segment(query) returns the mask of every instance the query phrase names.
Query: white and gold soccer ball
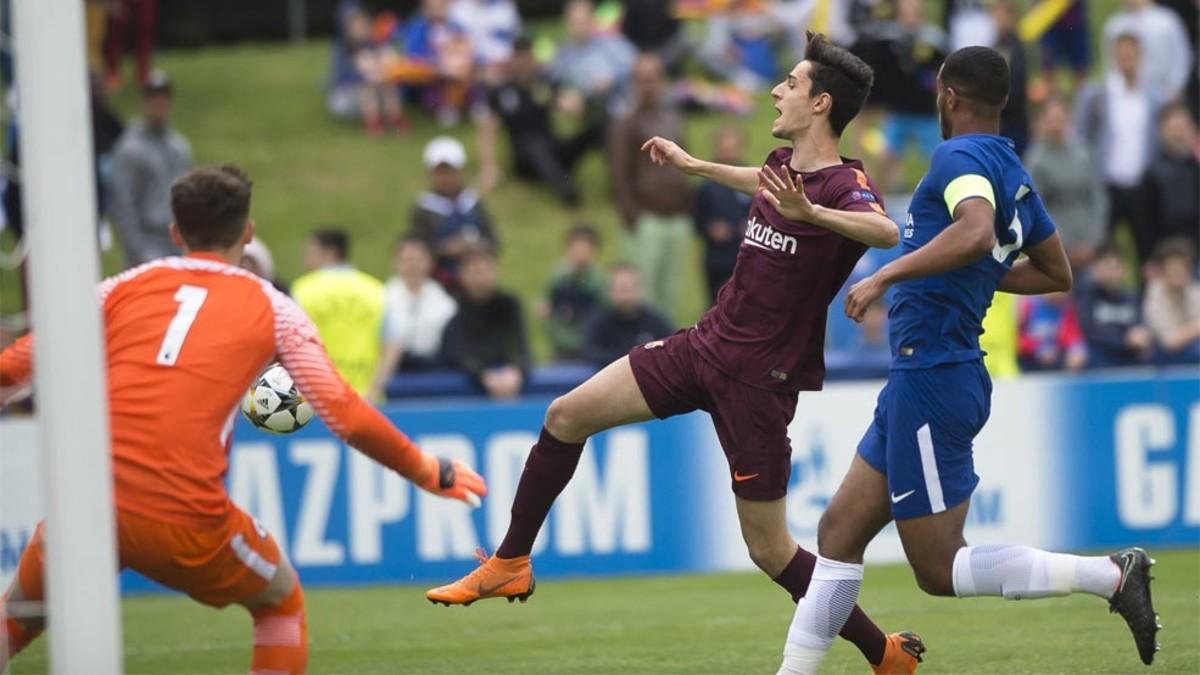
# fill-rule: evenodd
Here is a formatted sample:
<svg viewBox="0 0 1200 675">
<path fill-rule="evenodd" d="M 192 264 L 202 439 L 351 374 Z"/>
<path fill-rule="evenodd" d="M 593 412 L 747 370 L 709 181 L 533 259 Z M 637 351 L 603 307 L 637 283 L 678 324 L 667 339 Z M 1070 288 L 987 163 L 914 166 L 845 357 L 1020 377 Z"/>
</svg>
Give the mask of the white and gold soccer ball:
<svg viewBox="0 0 1200 675">
<path fill-rule="evenodd" d="M 283 434 L 291 433 L 305 426 L 313 416 L 313 409 L 296 388 L 292 377 L 282 365 L 275 363 L 266 368 L 257 378 L 244 397 L 241 408 L 244 417 L 256 427 L 270 433 Z"/>
</svg>

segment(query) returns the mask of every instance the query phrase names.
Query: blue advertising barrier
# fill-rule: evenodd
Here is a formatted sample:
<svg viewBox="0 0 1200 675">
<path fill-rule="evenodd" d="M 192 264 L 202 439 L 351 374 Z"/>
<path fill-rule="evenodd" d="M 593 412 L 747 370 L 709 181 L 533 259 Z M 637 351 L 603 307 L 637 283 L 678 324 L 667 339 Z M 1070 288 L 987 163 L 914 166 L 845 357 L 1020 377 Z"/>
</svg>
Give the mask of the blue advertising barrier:
<svg viewBox="0 0 1200 675">
<path fill-rule="evenodd" d="M 512 404 L 477 402 L 386 410 L 387 416 L 429 452 L 462 460 L 486 475 L 492 491 L 480 510 L 426 494 L 335 439 L 318 420 L 291 436 L 269 436 L 240 420 L 235 431 L 228 482 L 231 496 L 275 536 L 307 584 L 445 580 L 472 569 L 475 548 L 495 549 L 507 527 L 513 490 L 542 421 L 548 400 Z M 560 497 L 535 548 L 540 576 L 666 572 L 700 569 L 702 540 L 679 531 L 706 496 L 687 486 L 699 484 L 697 462 L 688 462 L 695 420 L 690 416 L 610 431 L 591 439 L 570 486 Z M 123 581 L 127 591 L 152 588 L 146 580 L 128 573 Z"/>
<path fill-rule="evenodd" d="M 976 467 L 982 479 L 966 534 L 971 542 L 1014 540 L 1051 549 L 1104 550 L 1135 543 L 1156 547 L 1200 546 L 1200 381 L 1194 369 L 1074 378 L 1044 376 L 997 383 L 991 421 L 976 443 Z M 547 399 L 505 404 L 478 401 L 414 404 L 384 410 L 390 419 L 430 452 L 463 460 L 485 475 L 491 491 L 480 510 L 428 495 L 335 439 L 317 420 L 293 436 L 270 436 L 239 421 L 230 456 L 228 484 L 231 497 L 275 536 L 308 585 L 448 581 L 472 569 L 474 548 L 495 549 L 508 525 L 510 503 L 525 459 L 541 425 Z M 699 413 L 612 430 L 591 439 L 574 479 L 555 504 L 535 549 L 539 576 L 690 572 L 751 568 L 737 531 L 727 469 L 707 416 Z M 831 385 L 823 392 L 803 393 L 793 425 L 793 481 L 788 503 L 788 523 L 802 543 L 810 546 L 820 509 L 836 488 L 870 416 L 881 383 Z M 19 523 L 0 522 L 0 537 L 14 553 L 37 520 L 23 515 Z M 901 552 L 893 532 L 886 531 L 868 553 L 871 561 L 899 560 Z M 128 591 L 154 588 L 149 582 L 128 573 L 123 580 Z"/>
<path fill-rule="evenodd" d="M 1152 380 L 1139 373 L 1124 377 L 1061 379 L 1055 384 L 1057 409 L 1048 430 L 1056 431 L 1057 445 L 1064 449 L 1051 473 L 1062 477 L 1058 512 L 1061 519 L 1060 532 L 1064 547 L 1109 549 L 1135 542 L 1149 546 L 1200 545 L 1200 382 L 1194 369 L 1184 369 Z"/>
</svg>

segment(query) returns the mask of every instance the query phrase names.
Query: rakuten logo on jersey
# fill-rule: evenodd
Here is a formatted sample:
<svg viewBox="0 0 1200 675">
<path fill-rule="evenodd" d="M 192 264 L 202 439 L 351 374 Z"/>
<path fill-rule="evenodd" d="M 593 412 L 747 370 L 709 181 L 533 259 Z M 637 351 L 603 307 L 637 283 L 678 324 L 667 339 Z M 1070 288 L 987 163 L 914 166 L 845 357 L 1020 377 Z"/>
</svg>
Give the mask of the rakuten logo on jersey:
<svg viewBox="0 0 1200 675">
<path fill-rule="evenodd" d="M 758 222 L 756 217 L 752 217 L 748 222 L 744 242 L 750 245 L 765 249 L 786 252 L 794 255 L 797 251 L 798 243 L 796 237 L 782 234 L 774 229 L 769 225 Z"/>
</svg>

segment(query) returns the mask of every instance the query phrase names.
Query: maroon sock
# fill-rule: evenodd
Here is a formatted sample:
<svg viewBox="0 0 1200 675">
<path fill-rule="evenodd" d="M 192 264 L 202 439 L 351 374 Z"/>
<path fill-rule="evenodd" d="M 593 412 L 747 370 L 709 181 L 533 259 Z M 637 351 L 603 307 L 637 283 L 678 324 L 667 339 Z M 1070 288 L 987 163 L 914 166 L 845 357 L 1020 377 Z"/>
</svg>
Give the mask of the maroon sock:
<svg viewBox="0 0 1200 675">
<path fill-rule="evenodd" d="M 573 475 L 583 450 L 583 443 L 568 443 L 558 440 L 543 427 L 538 441 L 531 450 L 520 479 L 511 509 L 511 521 L 504 539 L 496 551 L 496 557 L 511 558 L 529 555 L 539 531 L 554 501 L 565 487 Z"/>
<path fill-rule="evenodd" d="M 871 664 L 879 665 L 883 658 L 886 646 L 886 637 L 857 604 L 840 633 L 841 637 L 853 643 Z M 793 601 L 797 602 L 806 594 L 816 563 L 816 556 L 798 546 L 794 557 L 774 581 L 790 593 Z"/>
</svg>

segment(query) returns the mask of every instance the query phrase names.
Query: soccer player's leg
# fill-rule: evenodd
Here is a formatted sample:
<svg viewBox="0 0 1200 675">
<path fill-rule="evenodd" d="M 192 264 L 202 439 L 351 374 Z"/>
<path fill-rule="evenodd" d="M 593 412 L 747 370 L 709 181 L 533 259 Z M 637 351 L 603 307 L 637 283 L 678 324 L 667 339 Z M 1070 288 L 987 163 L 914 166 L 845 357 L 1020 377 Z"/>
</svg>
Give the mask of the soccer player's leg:
<svg viewBox="0 0 1200 675">
<path fill-rule="evenodd" d="M 10 660 L 41 634 L 45 628 L 44 612 L 41 604 L 44 600 L 44 523 L 39 523 L 21 556 L 17 572 L 8 589 L 0 600 L 0 672 L 4 671 Z"/>
<path fill-rule="evenodd" d="M 254 644 L 250 673 L 304 673 L 307 665 L 307 625 L 303 591 L 297 574 L 285 558 L 281 558 L 275 574 L 264 590 L 240 602 L 251 614 L 254 626 Z"/>
<path fill-rule="evenodd" d="M 307 628 L 303 596 L 297 576 L 272 537 L 247 514 L 232 506 L 229 515 L 211 527 L 201 530 L 174 525 L 122 511 L 117 513 L 120 563 L 166 586 L 183 592 L 199 602 L 217 608 L 239 603 L 250 611 L 254 624 L 251 673 L 304 673 L 307 667 Z"/>
<path fill-rule="evenodd" d="M 818 531 L 819 553 L 808 593 L 798 604 L 789 631 L 780 674 L 815 673 L 833 640 L 852 616 L 863 574 L 862 558 L 867 545 L 891 519 L 887 456 L 889 436 L 894 426 L 892 411 L 896 404 L 896 386 L 890 381 L 880 395 L 873 423 L 859 444 L 858 453 L 821 520 Z M 906 632 L 887 636 L 883 659 L 872 666 L 875 673 L 913 673 L 925 648 L 919 636 Z"/>
<path fill-rule="evenodd" d="M 508 530 L 496 553 L 489 557 L 479 554 L 481 564 L 469 574 L 450 584 L 429 590 L 425 596 L 433 603 L 469 605 L 480 599 L 501 597 L 524 602 L 535 590 L 530 555 L 535 539 L 554 501 L 572 477 L 580 459 L 586 439 L 594 434 L 614 427 L 679 413 L 675 406 L 650 405 L 647 398 L 666 399 L 669 395 L 678 343 L 665 348 L 668 342 L 687 342 L 682 334 L 633 349 L 630 355 L 618 359 L 569 393 L 554 400 L 548 409 L 539 439 L 529 454 L 514 497 Z"/>
<path fill-rule="evenodd" d="M 742 533 L 752 561 L 777 584 L 787 591 L 794 603 L 806 596 L 817 561 L 817 556 L 799 545 L 787 530 L 786 515 L 786 499 L 763 502 L 736 497 L 737 510 Z M 884 667 L 888 653 L 888 638 L 860 607 L 855 606 L 838 635 L 855 645 L 874 668 Z M 880 670 L 876 672 L 894 672 L 890 670 Z"/>
<path fill-rule="evenodd" d="M 967 597 L 982 595 L 1024 600 L 1084 592 L 1108 599 L 1111 611 L 1121 613 L 1132 633 L 1141 659 L 1148 665 L 1154 658 L 1158 625 L 1149 590 L 1151 558 L 1140 549 L 1130 549 L 1108 556 L 1079 556 L 1048 552 L 1017 544 L 967 545 L 962 535 L 971 495 L 978 481 L 973 469 L 972 441 L 987 419 L 991 389 L 981 365 L 973 362 L 926 371 L 913 371 L 910 376 L 920 399 L 903 409 L 923 412 L 906 416 L 907 428 L 889 438 L 889 470 L 901 478 L 891 480 L 892 508 L 901 540 L 920 587 L 932 595 Z"/>
<path fill-rule="evenodd" d="M 786 392 L 771 392 L 743 385 L 714 370 L 706 378 L 707 388 L 714 393 L 708 406 L 719 439 L 728 459 L 740 528 L 750 557 L 761 570 L 787 591 L 794 602 L 806 595 L 817 559 L 815 555 L 799 546 L 788 530 L 786 512 L 786 493 L 791 471 L 791 447 L 786 430 L 796 408 L 796 394 Z M 873 666 L 883 661 L 887 644 L 885 634 L 856 606 L 840 635 L 855 644 Z"/>
</svg>

